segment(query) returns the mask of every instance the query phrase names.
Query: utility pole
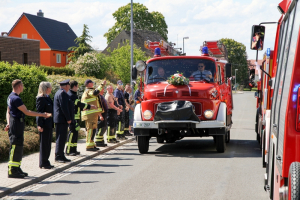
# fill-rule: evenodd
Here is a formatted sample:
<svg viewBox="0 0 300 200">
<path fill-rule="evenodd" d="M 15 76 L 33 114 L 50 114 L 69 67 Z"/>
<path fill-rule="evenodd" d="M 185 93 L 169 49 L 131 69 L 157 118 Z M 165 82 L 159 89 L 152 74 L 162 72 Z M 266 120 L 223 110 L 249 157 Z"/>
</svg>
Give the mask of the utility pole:
<svg viewBox="0 0 300 200">
<path fill-rule="evenodd" d="M 133 59 L 133 0 L 131 0 L 131 34 L 130 36 L 131 40 L 130 38 L 131 52 L 131 56 L 130 71 L 130 86 L 133 87 L 132 80 L 132 75 Z M 133 96 L 133 92 L 134 88 L 132 88 L 132 94 Z"/>
</svg>

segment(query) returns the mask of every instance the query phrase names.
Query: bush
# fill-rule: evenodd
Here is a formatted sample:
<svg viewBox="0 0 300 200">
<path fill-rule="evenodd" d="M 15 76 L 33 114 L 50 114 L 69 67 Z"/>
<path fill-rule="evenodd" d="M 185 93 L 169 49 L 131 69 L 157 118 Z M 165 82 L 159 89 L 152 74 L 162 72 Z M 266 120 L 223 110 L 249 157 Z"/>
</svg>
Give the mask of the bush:
<svg viewBox="0 0 300 200">
<path fill-rule="evenodd" d="M 39 136 L 37 133 L 37 129 L 34 127 L 26 127 L 24 133 L 24 141 L 23 154 L 25 155 L 30 153 L 35 152 L 39 150 L 39 144 L 40 146 L 39 140 Z M 9 139 L 7 132 L 3 131 L 5 125 L 3 124 L 1 124 L 0 129 L 0 161 L 7 161 L 9 157 L 9 150 L 10 146 Z"/>
<path fill-rule="evenodd" d="M 100 77 L 101 75 L 101 69 L 100 71 L 101 65 L 100 60 L 97 59 L 97 54 L 94 52 L 90 53 L 86 53 L 82 56 L 83 55 L 80 55 L 76 62 L 71 61 L 69 64 L 69 68 L 74 69 L 77 76 L 78 75 L 85 75 L 89 76 Z"/>
<path fill-rule="evenodd" d="M 75 73 L 74 69 L 72 69 L 68 67 L 58 67 L 50 66 L 52 67 L 46 66 L 40 66 L 37 68 L 45 72 L 49 75 L 61 75 L 74 76 L 75 74 Z"/>
<path fill-rule="evenodd" d="M 7 62 L 0 62 L 0 95 L 1 93 L 0 100 L 0 121 L 6 121 L 7 99 L 8 95 L 12 92 L 12 88 L 11 84 L 13 80 L 17 79 L 21 79 L 24 85 L 24 91 L 20 95 L 24 103 L 28 110 L 36 110 L 36 101 L 35 101 L 39 85 L 41 81 L 46 81 L 46 74 L 42 71 L 38 69 L 35 65 L 22 65 L 15 63 L 12 65 Z M 26 117 L 25 120 L 28 125 L 32 125 L 35 124 L 35 117 Z"/>
</svg>

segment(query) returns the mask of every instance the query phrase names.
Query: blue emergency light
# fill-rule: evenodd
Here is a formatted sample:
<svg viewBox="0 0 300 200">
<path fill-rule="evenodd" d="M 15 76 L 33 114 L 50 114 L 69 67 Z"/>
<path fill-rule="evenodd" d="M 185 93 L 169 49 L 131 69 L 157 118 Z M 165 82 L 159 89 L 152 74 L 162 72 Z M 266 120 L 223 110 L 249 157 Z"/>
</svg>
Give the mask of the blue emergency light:
<svg viewBox="0 0 300 200">
<path fill-rule="evenodd" d="M 202 49 L 202 54 L 208 54 L 208 47 L 206 46 L 205 45 Z"/>
<path fill-rule="evenodd" d="M 266 51 L 267 56 L 270 56 L 270 48 L 267 48 L 267 53 Z"/>
<path fill-rule="evenodd" d="M 161 52 L 160 48 L 156 47 L 158 48 L 155 48 L 154 53 L 154 57 L 160 57 L 161 56 Z"/>
</svg>

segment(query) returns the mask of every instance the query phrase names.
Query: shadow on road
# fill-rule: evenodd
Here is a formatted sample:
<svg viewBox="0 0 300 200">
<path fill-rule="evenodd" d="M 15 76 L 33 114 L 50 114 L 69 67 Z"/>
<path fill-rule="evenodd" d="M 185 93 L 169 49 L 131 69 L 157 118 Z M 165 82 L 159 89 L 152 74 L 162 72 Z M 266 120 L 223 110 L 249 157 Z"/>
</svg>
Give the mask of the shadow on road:
<svg viewBox="0 0 300 200">
<path fill-rule="evenodd" d="M 159 157 L 176 157 L 199 158 L 222 158 L 245 157 L 261 157 L 261 151 L 258 144 L 256 140 L 232 140 L 226 144 L 226 151 L 223 153 L 218 153 L 216 150 L 215 143 L 211 140 L 206 139 L 196 140 L 192 140 L 184 139 L 186 140 L 177 141 L 176 143 L 166 144 L 162 145 L 153 152 L 149 151 L 148 155 L 149 154 L 153 154 Z"/>
<path fill-rule="evenodd" d="M 34 197 L 42 196 L 40 197 L 45 196 L 43 197 L 50 196 L 62 196 L 71 195 L 71 193 L 52 193 L 38 192 L 33 192 L 29 195 L 32 196 L 36 196 Z"/>
</svg>

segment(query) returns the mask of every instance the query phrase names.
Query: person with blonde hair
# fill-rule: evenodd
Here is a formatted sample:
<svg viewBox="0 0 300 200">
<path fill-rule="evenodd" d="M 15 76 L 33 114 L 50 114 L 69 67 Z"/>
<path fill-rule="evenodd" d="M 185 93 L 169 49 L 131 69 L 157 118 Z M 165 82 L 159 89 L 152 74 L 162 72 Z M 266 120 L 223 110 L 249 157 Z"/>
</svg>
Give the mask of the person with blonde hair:
<svg viewBox="0 0 300 200">
<path fill-rule="evenodd" d="M 40 168 L 49 169 L 53 168 L 54 166 L 50 164 L 49 159 L 51 151 L 51 144 L 53 132 L 53 118 L 48 118 L 48 119 L 41 117 L 36 117 L 36 121 L 40 137 L 40 147 L 39 166 Z M 36 108 L 38 112 L 42 112 L 53 113 L 53 102 L 51 98 L 48 96 L 51 94 L 52 88 L 51 84 L 48 82 L 41 82 L 39 86 L 38 93 L 36 99 Z"/>
</svg>

